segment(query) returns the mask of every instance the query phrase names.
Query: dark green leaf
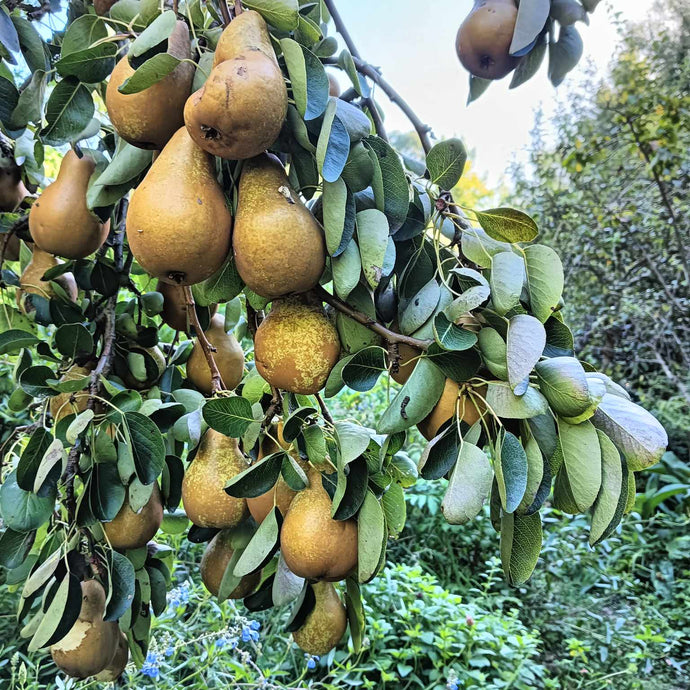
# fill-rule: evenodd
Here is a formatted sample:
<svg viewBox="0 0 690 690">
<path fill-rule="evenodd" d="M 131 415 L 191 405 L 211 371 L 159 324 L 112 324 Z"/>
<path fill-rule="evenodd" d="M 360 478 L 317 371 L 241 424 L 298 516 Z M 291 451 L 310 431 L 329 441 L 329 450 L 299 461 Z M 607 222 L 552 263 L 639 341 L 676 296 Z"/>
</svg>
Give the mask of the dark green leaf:
<svg viewBox="0 0 690 690">
<path fill-rule="evenodd" d="M 145 416 L 137 412 L 125 412 L 124 417 L 129 433 L 137 476 L 141 483 L 147 485 L 155 481 L 162 471 L 165 461 L 165 445 L 162 435 L 155 423 Z"/>
<path fill-rule="evenodd" d="M 8 475 L 0 488 L 0 510 L 5 526 L 17 532 L 27 532 L 37 529 L 45 523 L 52 513 L 55 503 L 55 496 L 39 497 L 32 493 L 21 489 L 17 484 L 16 471 Z"/>
<path fill-rule="evenodd" d="M 433 146 L 426 158 L 426 163 L 430 178 L 432 183 L 437 185 L 443 190 L 450 190 L 457 184 L 463 173 L 467 159 L 467 153 L 463 142 L 458 139 L 448 139 Z"/>
<path fill-rule="evenodd" d="M 513 433 L 506 432 L 502 440 L 501 445 L 496 447 L 496 456 L 494 464 L 494 469 L 496 476 L 503 509 L 506 513 L 513 513 L 519 506 L 524 496 L 527 485 L 528 466 L 526 453 L 519 440 Z"/>
<path fill-rule="evenodd" d="M 386 358 L 385 351 L 379 347 L 370 347 L 359 351 L 352 356 L 342 370 L 342 378 L 346 385 L 353 390 L 361 392 L 365 392 L 371 390 L 375 385 L 379 378 L 381 373 L 386 370 Z"/>
<path fill-rule="evenodd" d="M 135 588 L 135 573 L 133 565 L 127 557 L 115 551 L 111 551 L 112 564 L 109 570 L 109 597 L 104 617 L 105 621 L 117 621 L 131 605 L 134 598 Z"/>
<path fill-rule="evenodd" d="M 244 470 L 232 478 L 225 486 L 225 490 L 228 495 L 238 498 L 254 498 L 264 494 L 274 487 L 278 479 L 283 461 L 286 456 L 285 451 L 279 451 L 263 458 L 250 467 Z"/>
<path fill-rule="evenodd" d="M 383 510 L 379 501 L 371 491 L 367 490 L 358 518 L 358 578 L 360 582 L 368 582 L 375 576 L 379 566 L 385 535 L 385 520 Z"/>
<path fill-rule="evenodd" d="M 53 146 L 57 146 L 77 140 L 90 122 L 95 112 L 94 102 L 88 88 L 73 77 L 67 77 L 56 85 L 51 94 L 46 106 L 46 127 L 42 130 L 41 135 L 43 142 Z"/>
<path fill-rule="evenodd" d="M 209 400 L 202 409 L 203 418 L 210 427 L 223 434 L 232 438 L 240 438 L 254 421 L 251 403 L 243 397 L 233 396 L 229 397 L 219 398 Z"/>
</svg>

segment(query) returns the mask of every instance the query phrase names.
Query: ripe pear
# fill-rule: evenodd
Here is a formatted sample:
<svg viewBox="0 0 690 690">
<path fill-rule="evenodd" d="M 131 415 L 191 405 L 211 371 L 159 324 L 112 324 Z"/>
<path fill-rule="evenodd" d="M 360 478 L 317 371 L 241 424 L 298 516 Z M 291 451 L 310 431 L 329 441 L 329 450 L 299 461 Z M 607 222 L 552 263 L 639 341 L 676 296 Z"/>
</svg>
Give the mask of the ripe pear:
<svg viewBox="0 0 690 690">
<path fill-rule="evenodd" d="M 246 500 L 230 496 L 224 490 L 225 485 L 235 476 L 248 467 L 248 462 L 239 447 L 237 439 L 230 438 L 212 429 L 208 429 L 202 438 L 196 455 L 185 473 L 182 485 L 182 500 L 185 511 L 194 524 L 201 527 L 225 529 L 237 526 L 247 517 L 248 512 Z"/>
<path fill-rule="evenodd" d="M 118 134 L 129 143 L 140 148 L 161 150 L 179 128 L 184 125 L 183 109 L 185 103 L 190 94 L 195 70 L 192 62 L 180 62 L 170 74 L 144 90 L 133 94 L 122 94 L 117 89 L 136 72 L 130 64 L 128 57 L 124 56 L 115 66 L 107 86 L 105 102 L 110 120 Z M 190 60 L 191 51 L 188 25 L 183 21 L 178 21 L 168 40 L 168 54 L 183 60 Z"/>
<path fill-rule="evenodd" d="M 116 652 L 120 633 L 117 623 L 103 621 L 105 609 L 106 597 L 103 586 L 95 580 L 87 580 L 81 583 L 82 601 L 80 612 L 77 620 L 66 636 L 50 647 L 51 655 L 57 666 L 71 677 L 83 679 L 103 671 L 111 662 Z"/>
<path fill-rule="evenodd" d="M 186 301 L 183 289 L 179 286 L 173 285 L 160 281 L 157 282 L 156 291 L 163 295 L 163 308 L 160 315 L 164 323 L 165 323 L 173 329 L 184 332 L 188 332 L 187 307 Z M 208 309 L 212 317 L 216 313 L 218 305 L 214 304 L 207 306 L 200 309 Z"/>
<path fill-rule="evenodd" d="M 14 212 L 24 199 L 29 193 L 24 184 L 21 177 L 21 169 L 13 159 L 6 159 L 7 163 L 0 165 L 0 212 Z"/>
<path fill-rule="evenodd" d="M 125 669 L 129 659 L 129 647 L 126 635 L 120 630 L 116 651 L 111 661 L 108 666 L 95 676 L 95 680 L 102 682 L 114 682 L 121 676 Z"/>
<path fill-rule="evenodd" d="M 450 379 L 446 379 L 444 390 L 439 401 L 429 415 L 417 425 L 418 429 L 427 440 L 433 439 L 442 425 L 449 419 L 455 416 L 457 410 L 460 420 L 471 426 L 478 421 L 486 409 L 484 402 L 478 397 L 471 398 L 468 393 L 460 393 L 458 384 Z M 477 394 L 483 399 L 486 395 L 486 386 L 482 386 L 477 389 Z"/>
<path fill-rule="evenodd" d="M 477 77 L 494 80 L 503 78 L 517 66 L 519 59 L 510 55 L 509 51 L 516 23 L 518 11 L 516 2 L 512 0 L 476 0 L 473 8 L 460 27 L 456 39 L 456 51 L 463 66 L 472 74 Z"/>
<path fill-rule="evenodd" d="M 310 211 L 305 207 L 297 193 L 291 188 L 283 166 L 274 155 L 265 154 L 245 163 L 240 180 L 236 221 L 233 236 L 233 248 L 238 272 L 249 288 L 261 296 L 270 299 L 309 290 L 317 284 L 324 270 L 326 252 L 323 231 Z"/>
<path fill-rule="evenodd" d="M 34 247 L 31 260 L 27 265 L 20 278 L 21 292 L 39 295 L 48 299 L 54 299 L 56 295 L 49 281 L 42 280 L 42 276 L 51 268 L 55 267 L 63 262 L 38 247 Z M 71 301 L 77 301 L 78 291 L 75 279 L 70 272 L 59 276 L 54 281 L 64 289 Z"/>
<path fill-rule="evenodd" d="M 79 414 L 85 410 L 87 406 L 89 395 L 88 388 L 80 391 L 60 393 L 51 398 L 49 406 L 50 412 L 56 425 L 63 418 L 71 414 Z M 77 365 L 72 365 L 60 379 L 61 382 L 81 379 L 91 375 L 91 368 Z"/>
<path fill-rule="evenodd" d="M 337 79 L 330 73 L 328 73 L 329 87 L 329 96 L 335 97 L 339 97 L 341 93 L 341 88 L 339 83 Z"/>
<path fill-rule="evenodd" d="M 308 654 L 322 656 L 334 649 L 345 633 L 347 626 L 347 612 L 331 582 L 322 582 L 311 584 L 315 597 L 315 606 L 307 616 L 302 626 L 293 633 L 293 638 L 297 645 Z"/>
<path fill-rule="evenodd" d="M 309 472 L 309 486 L 298 493 L 293 500 L 282 525 L 280 536 L 280 547 L 284 560 L 291 571 L 299 576 L 311 579 L 322 579 L 333 581 L 345 579 L 356 567 L 358 558 L 358 532 L 356 522 L 352 519 L 338 521 L 331 518 L 331 499 L 322 484 L 320 471 L 313 469 Z"/>
<path fill-rule="evenodd" d="M 127 497 L 119 512 L 113 520 L 103 524 L 104 531 L 112 547 L 119 550 L 126 550 L 139 548 L 145 546 L 155 535 L 161 524 L 163 516 L 163 507 L 159 488 L 156 481 L 150 499 L 139 512 L 135 513 L 131 508 Z"/>
<path fill-rule="evenodd" d="M 171 284 L 190 285 L 200 282 L 211 276 L 221 267 L 229 252 L 232 217 L 226 206 L 224 194 L 216 178 L 214 160 L 192 141 L 185 128 L 181 128 L 172 137 L 132 195 L 126 221 L 127 236 L 130 248 L 139 264 L 151 275 Z"/>
<path fill-rule="evenodd" d="M 108 236 L 110 221 L 104 222 L 87 208 L 86 194 L 90 178 L 95 169 L 95 160 L 86 154 L 80 157 L 71 149 L 62 159 L 57 178 L 52 184 L 48 185 L 40 196 L 32 205 L 29 216 L 29 230 L 35 245 L 44 251 L 71 259 L 79 259 L 87 257 L 101 247 Z"/>
<path fill-rule="evenodd" d="M 324 385 L 340 354 L 340 343 L 337 331 L 319 305 L 311 305 L 300 299 L 291 298 L 275 301 L 268 315 L 258 328 L 255 337 L 255 358 L 257 370 L 267 382 L 279 389 L 305 395 L 317 393 Z"/>
<path fill-rule="evenodd" d="M 233 554 L 233 550 L 231 542 L 232 530 L 222 530 L 214 536 L 207 546 L 203 554 L 200 566 L 200 570 L 202 581 L 209 592 L 217 597 L 219 593 L 224 573 Z M 233 589 L 228 598 L 233 599 L 242 599 L 252 592 L 259 583 L 261 576 L 260 571 L 243 577 L 237 586 Z"/>
<path fill-rule="evenodd" d="M 245 11 L 234 19 L 223 32 L 214 59 L 216 63 L 204 85 L 189 97 L 184 108 L 184 119 L 190 135 L 199 146 L 214 155 L 233 160 L 252 158 L 270 147 L 278 137 L 287 113 L 287 88 L 273 50 L 265 21 L 256 11 Z"/>
<path fill-rule="evenodd" d="M 241 381 L 244 369 L 244 353 L 234 334 L 225 332 L 224 315 L 217 314 L 211 320 L 210 326 L 205 332 L 206 337 L 215 348 L 213 356 L 226 390 L 234 390 Z M 201 345 L 197 339 L 186 365 L 187 377 L 200 391 L 207 395 L 212 393 L 212 386 L 211 371 Z"/>
</svg>

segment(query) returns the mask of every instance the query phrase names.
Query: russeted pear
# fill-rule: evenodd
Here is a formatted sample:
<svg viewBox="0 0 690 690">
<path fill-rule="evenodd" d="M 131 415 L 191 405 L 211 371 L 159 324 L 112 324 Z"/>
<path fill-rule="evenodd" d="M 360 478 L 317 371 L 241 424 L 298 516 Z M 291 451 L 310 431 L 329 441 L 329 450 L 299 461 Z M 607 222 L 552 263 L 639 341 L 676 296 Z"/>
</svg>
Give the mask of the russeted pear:
<svg viewBox="0 0 690 690">
<path fill-rule="evenodd" d="M 121 676 L 125 669 L 129 659 L 129 647 L 126 635 L 120 630 L 116 651 L 111 661 L 108 666 L 95 676 L 95 680 L 102 682 L 114 682 Z"/>
<path fill-rule="evenodd" d="M 427 440 L 433 439 L 442 425 L 448 420 L 456 415 L 456 409 L 460 420 L 471 426 L 478 421 L 487 408 L 481 399 L 486 396 L 486 387 L 482 386 L 477 389 L 478 396 L 471 397 L 468 393 L 460 393 L 458 384 L 450 379 L 446 379 L 444 390 L 438 402 L 430 414 L 416 426 Z"/>
<path fill-rule="evenodd" d="M 307 616 L 302 626 L 293 633 L 294 642 L 307 654 L 322 656 L 331 651 L 341 640 L 347 628 L 347 613 L 333 585 L 329 582 L 320 581 L 311 585 L 315 598 L 315 606 Z"/>
<path fill-rule="evenodd" d="M 55 298 L 56 294 L 49 282 L 42 280 L 42 276 L 51 268 L 64 262 L 34 246 L 31 259 L 20 277 L 21 292 L 38 295 L 50 299 Z M 64 273 L 53 281 L 62 287 L 71 301 L 77 301 L 78 291 L 74 276 L 70 273 Z"/>
<path fill-rule="evenodd" d="M 200 570 L 202 581 L 207 590 L 214 596 L 218 596 L 225 571 L 233 554 L 233 550 L 231 542 L 232 536 L 232 530 L 223 530 L 214 536 L 207 546 L 201 559 Z M 259 571 L 243 577 L 229 595 L 229 599 L 242 599 L 252 592 L 259 583 L 261 575 Z"/>
<path fill-rule="evenodd" d="M 95 160 L 85 153 L 81 158 L 71 149 L 62 159 L 57 178 L 52 184 L 48 185 L 40 196 L 32 205 L 29 216 L 29 230 L 35 245 L 44 251 L 70 259 L 79 259 L 87 257 L 101 247 L 108 235 L 110 221 L 101 222 L 100 218 L 90 211 L 87 206 L 86 195 L 90 177 L 95 169 Z"/>
<path fill-rule="evenodd" d="M 101 672 L 111 663 L 116 652 L 120 631 L 116 622 L 107 622 L 103 620 L 105 610 L 106 598 L 103 586 L 94 579 L 81 582 L 82 598 L 81 608 L 77 621 L 64 637 L 50 647 L 51 655 L 57 666 L 71 677 L 83 679 Z"/>
<path fill-rule="evenodd" d="M 513 0 L 476 0 L 473 8 L 460 27 L 456 39 L 456 48 L 459 59 L 465 68 L 476 77 L 495 80 L 503 78 L 517 66 L 519 59 L 510 55 L 509 51 L 517 19 L 517 3 Z"/>
<path fill-rule="evenodd" d="M 190 94 L 194 75 L 194 65 L 189 62 L 180 62 L 170 74 L 144 90 L 133 94 L 122 94 L 117 89 L 136 72 L 130 64 L 128 56 L 124 56 L 115 66 L 107 86 L 105 102 L 110 120 L 118 134 L 129 143 L 143 149 L 162 149 L 178 129 L 184 125 L 183 111 L 185 103 Z M 182 60 L 190 60 L 191 52 L 188 25 L 183 21 L 178 21 L 168 40 L 167 53 Z"/>
<path fill-rule="evenodd" d="M 229 253 L 232 218 L 226 206 L 224 194 L 217 180 L 213 159 L 192 141 L 185 128 L 180 128 L 172 137 L 132 195 L 126 221 L 127 236 L 130 248 L 139 264 L 151 275 L 171 284 L 191 285 L 205 280 L 220 268 Z"/>
<path fill-rule="evenodd" d="M 200 147 L 214 155 L 233 160 L 252 158 L 270 147 L 278 137 L 287 113 L 288 102 L 286 85 L 274 53 L 266 24 L 261 15 L 254 11 L 244 11 L 227 26 L 219 40 L 213 69 L 204 85 L 189 97 L 184 108 L 184 120 L 191 136 Z"/>
<path fill-rule="evenodd" d="M 156 291 L 162 294 L 164 299 L 163 304 L 163 309 L 160 315 L 164 323 L 176 330 L 187 332 L 188 328 L 186 299 L 182 287 L 158 281 Z M 196 308 L 209 310 L 211 317 L 217 312 L 217 304 L 213 304 L 208 307 Z"/>
<path fill-rule="evenodd" d="M 321 227 L 290 185 L 283 166 L 274 155 L 264 154 L 245 163 L 240 179 L 236 222 L 233 234 L 233 250 L 238 271 L 249 288 L 261 296 L 270 299 L 294 293 L 306 292 L 317 284 L 325 268 L 325 241 Z"/>
<path fill-rule="evenodd" d="M 257 370 L 266 381 L 277 388 L 299 394 L 314 394 L 323 387 L 340 354 L 340 343 L 337 331 L 324 312 L 320 305 L 312 305 L 300 299 L 291 298 L 275 301 L 268 315 L 260 325 L 255 336 L 255 359 Z"/>
<path fill-rule="evenodd" d="M 232 497 L 224 491 L 225 485 L 235 476 L 248 467 L 248 461 L 242 453 L 236 439 L 230 438 L 213 429 L 209 429 L 202 438 L 196 455 L 185 473 L 182 485 L 182 500 L 185 511 L 194 524 L 201 527 L 209 527 L 223 529 L 235 527 L 247 517 L 248 512 L 246 500 Z"/>
<path fill-rule="evenodd" d="M 88 402 L 89 394 L 87 385 L 84 390 L 73 392 L 59 393 L 51 398 L 49 406 L 50 412 L 56 425 L 63 418 L 71 414 L 79 414 L 85 410 Z M 60 379 L 61 382 L 81 379 L 91 375 L 91 368 L 77 365 L 72 365 Z"/>
<path fill-rule="evenodd" d="M 288 568 L 297 575 L 305 578 L 335 581 L 344 579 L 356 568 L 358 559 L 358 533 L 356 521 L 350 519 L 342 521 L 334 520 L 331 516 L 331 499 L 322 484 L 321 473 L 313 468 L 309 473 L 309 486 L 298 493 L 292 502 L 282 525 L 280 536 L 280 549 Z"/>
<path fill-rule="evenodd" d="M 217 314 L 211 320 L 210 326 L 205 332 L 206 337 L 215 349 L 213 356 L 226 390 L 233 390 L 241 381 L 244 369 L 244 352 L 234 335 L 225 331 L 225 321 L 223 315 Z M 201 345 L 197 339 L 186 365 L 187 377 L 200 391 L 207 395 L 212 394 L 212 384 L 211 371 Z"/>
<path fill-rule="evenodd" d="M 135 513 L 131 508 L 127 498 L 115 518 L 111 521 L 103 524 L 104 531 L 112 547 L 119 550 L 126 550 L 139 548 L 144 546 L 154 537 L 160 526 L 163 516 L 163 508 L 160 490 L 156 481 L 150 499 L 139 512 Z"/>
</svg>

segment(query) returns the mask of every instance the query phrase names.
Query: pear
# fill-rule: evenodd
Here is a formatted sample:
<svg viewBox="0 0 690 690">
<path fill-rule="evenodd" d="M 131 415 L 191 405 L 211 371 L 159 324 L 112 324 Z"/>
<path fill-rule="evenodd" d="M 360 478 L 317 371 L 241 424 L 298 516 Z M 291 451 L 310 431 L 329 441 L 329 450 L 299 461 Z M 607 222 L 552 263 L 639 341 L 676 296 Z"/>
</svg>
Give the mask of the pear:
<svg viewBox="0 0 690 690">
<path fill-rule="evenodd" d="M 460 420 L 471 426 L 478 421 L 486 409 L 484 402 L 478 397 L 471 398 L 466 392 L 460 393 L 458 384 L 450 379 L 446 379 L 444 390 L 439 401 L 429 415 L 417 425 L 418 429 L 427 440 L 433 439 L 442 425 L 448 420 L 455 415 L 457 410 Z M 485 399 L 487 387 L 483 385 L 477 389 L 477 395 Z"/>
<path fill-rule="evenodd" d="M 291 503 L 280 532 L 280 549 L 288 568 L 298 576 L 311 579 L 322 579 L 333 581 L 345 579 L 356 567 L 358 558 L 358 533 L 356 521 L 350 519 L 338 522 L 331 517 L 331 499 L 322 484 L 320 471 L 313 469 L 309 473 L 309 486 L 298 493 Z"/>
<path fill-rule="evenodd" d="M 204 85 L 189 97 L 184 108 L 184 119 L 190 135 L 199 146 L 214 155 L 233 160 L 252 158 L 271 146 L 279 135 L 287 113 L 287 88 L 273 50 L 265 21 L 256 11 L 245 11 L 234 19 L 223 32 L 214 59 L 216 63 Z"/>
<path fill-rule="evenodd" d="M 157 346 L 146 348 L 136 345 L 130 347 L 130 353 L 135 354 L 140 354 L 145 357 L 146 377 L 141 380 L 135 377 L 129 367 L 120 369 L 118 365 L 118 372 L 127 387 L 138 390 L 145 390 L 150 388 L 155 385 L 165 370 L 166 366 L 166 359 L 161 349 Z"/>
<path fill-rule="evenodd" d="M 224 488 L 228 481 L 248 467 L 248 462 L 239 447 L 237 439 L 230 438 L 212 429 L 208 429 L 201 441 L 196 455 L 185 473 L 182 485 L 182 500 L 185 511 L 194 524 L 201 527 L 225 529 L 237 526 L 247 517 L 248 511 L 245 499 L 234 498 L 225 492 Z"/>
<path fill-rule="evenodd" d="M 106 598 L 103 586 L 95 580 L 86 580 L 81 583 L 82 601 L 78 619 L 68 633 L 60 640 L 50 647 L 51 655 L 57 666 L 71 677 L 83 679 L 103 671 L 111 662 L 116 652 L 120 632 L 116 622 L 107 622 L 103 620 L 105 610 Z"/>
<path fill-rule="evenodd" d="M 347 628 L 347 613 L 333 585 L 329 582 L 317 582 L 311 585 L 315 598 L 315 605 L 300 628 L 293 633 L 294 642 L 307 654 L 322 656 L 328 653 L 339 643 Z"/>
<path fill-rule="evenodd" d="M 118 0 L 94 0 L 93 4 L 94 8 L 96 14 L 100 16 L 108 16 L 109 12 L 112 7 Z"/>
<path fill-rule="evenodd" d="M 88 154 L 80 157 L 71 149 L 62 159 L 57 178 L 52 184 L 48 185 L 40 196 L 32 205 L 29 216 L 29 230 L 35 245 L 44 251 L 70 259 L 79 259 L 87 257 L 101 247 L 108 236 L 110 221 L 104 222 L 87 208 L 86 195 L 90 177 L 95 169 L 95 162 Z"/>
<path fill-rule="evenodd" d="M 503 78 L 517 66 L 519 59 L 510 55 L 509 51 L 512 40 L 518 14 L 517 5 L 514 0 L 476 0 L 473 8 L 460 27 L 456 39 L 456 51 L 463 66 L 472 74 L 477 77 L 494 80 Z"/>
<path fill-rule="evenodd" d="M 129 647 L 126 635 L 120 630 L 116 651 L 113 658 L 107 667 L 95 676 L 95 680 L 102 682 L 114 682 L 121 676 L 125 669 L 129 659 Z"/>
<path fill-rule="evenodd" d="M 42 276 L 50 269 L 62 263 L 62 261 L 34 246 L 31 259 L 20 277 L 21 292 L 39 295 L 48 299 L 54 299 L 56 295 L 49 281 L 42 280 Z M 62 287 L 71 301 L 77 301 L 78 291 L 76 283 L 71 273 L 65 273 L 53 280 Z"/>
<path fill-rule="evenodd" d="M 314 217 L 291 187 L 282 164 L 275 156 L 266 154 L 245 163 L 240 180 L 236 221 L 233 236 L 233 250 L 239 274 L 250 289 L 261 296 L 270 299 L 309 290 L 317 284 L 324 270 L 326 252 L 323 231 Z"/>
<path fill-rule="evenodd" d="M 20 257 L 20 249 L 21 247 L 19 238 L 16 234 L 12 234 L 6 241 L 5 248 L 4 259 L 8 261 L 18 261 Z M 0 243 L 5 241 L 5 235 L 0 235 Z"/>
<path fill-rule="evenodd" d="M 79 414 L 86 409 L 89 397 L 88 387 L 82 391 L 59 393 L 51 398 L 49 406 L 50 412 L 56 425 L 63 418 L 71 414 Z M 72 365 L 60 379 L 61 382 L 81 379 L 91 375 L 91 368 L 77 365 Z"/>
<path fill-rule="evenodd" d="M 151 275 L 171 284 L 189 285 L 201 282 L 215 273 L 223 264 L 229 251 L 232 217 L 226 206 L 224 194 L 217 181 L 213 159 L 193 142 L 185 129 L 181 128 L 173 136 L 155 161 L 144 179 L 132 194 L 126 221 L 127 236 L 130 248 L 139 264 Z"/>
<path fill-rule="evenodd" d="M 201 559 L 200 570 L 202 581 L 209 592 L 214 596 L 218 596 L 225 571 L 233 554 L 232 542 L 232 530 L 223 530 L 214 536 L 207 546 Z M 260 571 L 243 577 L 229 595 L 229 599 L 242 599 L 252 592 L 259 583 L 261 576 Z"/>
<path fill-rule="evenodd" d="M 329 96 L 335 97 L 339 97 L 341 93 L 341 88 L 339 83 L 337 79 L 332 74 L 328 73 L 329 87 Z"/>
<path fill-rule="evenodd" d="M 187 305 L 183 289 L 179 286 L 173 285 L 160 281 L 159 280 L 155 290 L 163 295 L 163 308 L 160 315 L 163 321 L 174 330 L 188 332 Z M 213 304 L 206 307 L 199 307 L 197 304 L 197 312 L 203 309 L 207 309 L 212 317 L 216 313 L 218 305 Z"/>
<path fill-rule="evenodd" d="M 163 516 L 163 510 L 161 494 L 156 481 L 150 498 L 144 507 L 137 513 L 132 510 L 127 498 L 115 518 L 111 521 L 103 524 L 104 531 L 112 547 L 119 550 L 126 550 L 139 548 L 145 546 L 155 535 L 161 524 Z"/>
<path fill-rule="evenodd" d="M 126 55 L 115 65 L 107 87 L 105 101 L 109 117 L 118 135 L 131 144 L 140 148 L 161 150 L 179 128 L 184 125 L 183 109 L 185 103 L 190 94 L 195 70 L 194 65 L 189 62 L 180 62 L 170 74 L 144 90 L 133 94 L 122 94 L 117 89 L 135 73 Z M 191 52 L 188 25 L 183 21 L 178 21 L 168 40 L 167 53 L 182 60 L 190 60 Z"/>
<path fill-rule="evenodd" d="M 244 352 L 234 335 L 225 331 L 225 320 L 223 315 L 217 314 L 211 320 L 211 324 L 205 334 L 210 343 L 215 349 L 213 356 L 226 390 L 234 390 L 241 381 L 244 369 Z M 211 371 L 201 345 L 197 339 L 186 365 L 187 377 L 200 391 L 207 395 L 212 393 L 212 386 Z"/>
<path fill-rule="evenodd" d="M 7 164 L 0 165 L 0 212 L 14 212 L 24 199 L 29 193 L 24 184 L 21 177 L 21 169 L 13 159 L 7 160 Z"/>
</svg>

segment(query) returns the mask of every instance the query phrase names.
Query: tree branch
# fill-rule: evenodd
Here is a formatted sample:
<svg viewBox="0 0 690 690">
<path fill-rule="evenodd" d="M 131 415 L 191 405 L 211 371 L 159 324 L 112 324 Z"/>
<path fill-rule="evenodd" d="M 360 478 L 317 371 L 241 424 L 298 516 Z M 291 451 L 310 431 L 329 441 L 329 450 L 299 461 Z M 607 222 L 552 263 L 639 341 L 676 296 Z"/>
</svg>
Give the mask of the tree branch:
<svg viewBox="0 0 690 690">
<path fill-rule="evenodd" d="M 327 406 L 320 393 L 316 393 L 315 396 L 320 407 L 321 413 L 324 418 L 329 424 L 334 425 L 334 420 Z"/>
<path fill-rule="evenodd" d="M 227 4 L 226 0 L 218 0 L 219 9 L 224 27 L 228 26 L 232 19 Z"/>
</svg>

